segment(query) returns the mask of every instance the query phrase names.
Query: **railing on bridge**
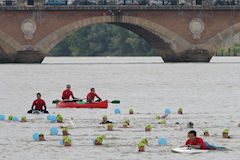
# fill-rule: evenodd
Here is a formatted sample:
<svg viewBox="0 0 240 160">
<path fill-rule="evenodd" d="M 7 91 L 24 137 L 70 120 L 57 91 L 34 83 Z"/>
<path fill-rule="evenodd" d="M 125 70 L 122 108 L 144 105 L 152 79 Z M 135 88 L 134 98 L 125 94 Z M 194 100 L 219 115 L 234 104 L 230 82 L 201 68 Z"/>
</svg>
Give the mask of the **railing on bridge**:
<svg viewBox="0 0 240 160">
<path fill-rule="evenodd" d="M 32 6 L 37 9 L 47 9 L 52 10 L 50 9 L 71 10 L 79 10 L 77 9 L 86 10 L 84 9 L 92 10 L 106 8 L 113 8 L 130 9 L 128 10 L 135 9 L 173 9 L 204 9 L 202 8 L 209 9 L 232 9 L 237 8 L 235 9 L 240 9 L 240 0 L 0 0 L 0 8 L 6 8 L 12 10 L 16 9 L 24 10 L 29 9 L 30 11 Z"/>
</svg>

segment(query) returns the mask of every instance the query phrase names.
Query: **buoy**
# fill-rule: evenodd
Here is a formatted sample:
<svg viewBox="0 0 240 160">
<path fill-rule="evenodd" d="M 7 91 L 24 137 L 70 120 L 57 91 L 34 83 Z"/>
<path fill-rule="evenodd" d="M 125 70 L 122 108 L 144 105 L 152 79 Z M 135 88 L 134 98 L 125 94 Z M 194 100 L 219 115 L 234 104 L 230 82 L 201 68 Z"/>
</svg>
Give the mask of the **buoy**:
<svg viewBox="0 0 240 160">
<path fill-rule="evenodd" d="M 33 137 L 33 140 L 38 141 L 39 141 L 39 133 L 34 133 L 32 137 Z"/>
<path fill-rule="evenodd" d="M 167 140 L 164 138 L 159 138 L 158 140 L 158 144 L 161 145 L 167 145 Z"/>
<path fill-rule="evenodd" d="M 51 135 L 58 135 L 58 129 L 55 127 L 51 127 L 50 132 Z"/>
<path fill-rule="evenodd" d="M 50 122 L 51 121 L 52 122 L 56 122 L 57 119 L 56 116 L 51 116 Z"/>
<path fill-rule="evenodd" d="M 165 114 L 171 114 L 171 113 L 170 109 L 165 109 Z"/>
<path fill-rule="evenodd" d="M 116 113 L 114 114 L 120 114 L 120 109 L 118 108 L 116 108 L 114 112 Z"/>
<path fill-rule="evenodd" d="M 12 120 L 16 122 L 17 121 L 19 121 L 18 117 L 13 117 Z"/>
<path fill-rule="evenodd" d="M 47 117 L 47 121 L 48 119 L 50 122 L 52 115 L 48 115 Z"/>
<path fill-rule="evenodd" d="M 4 115 L 0 115 L 0 120 L 5 120 L 5 116 Z"/>
<path fill-rule="evenodd" d="M 60 144 L 63 145 L 64 145 L 63 141 L 63 137 L 61 140 L 60 138 Z"/>
</svg>

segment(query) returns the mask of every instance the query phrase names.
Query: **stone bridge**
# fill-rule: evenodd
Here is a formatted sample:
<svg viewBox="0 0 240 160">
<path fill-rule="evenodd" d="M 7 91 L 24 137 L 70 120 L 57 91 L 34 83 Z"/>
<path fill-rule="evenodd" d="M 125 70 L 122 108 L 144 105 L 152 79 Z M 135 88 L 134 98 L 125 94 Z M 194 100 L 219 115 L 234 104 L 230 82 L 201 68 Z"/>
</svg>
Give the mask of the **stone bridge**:
<svg viewBox="0 0 240 160">
<path fill-rule="evenodd" d="M 223 44 L 227 39 L 240 32 L 240 6 L 36 6 L 30 7 L 22 6 L 1 6 L 0 11 L 0 63 L 6 63 L 10 62 L 17 63 L 40 63 L 56 45 L 70 34 L 84 27 L 100 23 L 108 23 L 120 26 L 129 30 L 137 34 L 150 43 L 157 53 L 162 57 L 165 62 L 209 62 L 211 58 Z M 103 13 L 107 13 L 105 16 Z"/>
</svg>

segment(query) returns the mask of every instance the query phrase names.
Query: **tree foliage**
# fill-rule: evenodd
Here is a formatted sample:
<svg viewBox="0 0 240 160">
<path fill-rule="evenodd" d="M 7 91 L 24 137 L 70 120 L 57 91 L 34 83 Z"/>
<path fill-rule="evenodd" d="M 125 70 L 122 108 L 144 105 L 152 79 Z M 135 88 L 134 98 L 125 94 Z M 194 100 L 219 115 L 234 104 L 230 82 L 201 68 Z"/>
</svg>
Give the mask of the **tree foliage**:
<svg viewBox="0 0 240 160">
<path fill-rule="evenodd" d="M 108 24 L 102 23 L 104 24 L 98 24 L 86 27 L 75 32 L 70 35 L 58 44 L 50 53 L 51 56 L 159 56 L 150 45 L 143 39 L 136 34 L 130 31 L 116 25 Z"/>
</svg>

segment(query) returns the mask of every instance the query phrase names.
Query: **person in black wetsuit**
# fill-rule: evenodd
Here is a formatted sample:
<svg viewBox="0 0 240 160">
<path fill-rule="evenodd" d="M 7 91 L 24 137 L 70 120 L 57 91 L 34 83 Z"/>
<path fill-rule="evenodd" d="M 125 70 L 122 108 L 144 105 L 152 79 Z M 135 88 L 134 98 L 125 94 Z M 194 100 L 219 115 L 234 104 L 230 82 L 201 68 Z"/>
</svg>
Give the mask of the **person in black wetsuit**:
<svg viewBox="0 0 240 160">
<path fill-rule="evenodd" d="M 112 122 L 107 120 L 107 115 L 104 115 L 103 117 L 103 121 L 99 124 L 103 124 L 114 123 Z"/>
</svg>

